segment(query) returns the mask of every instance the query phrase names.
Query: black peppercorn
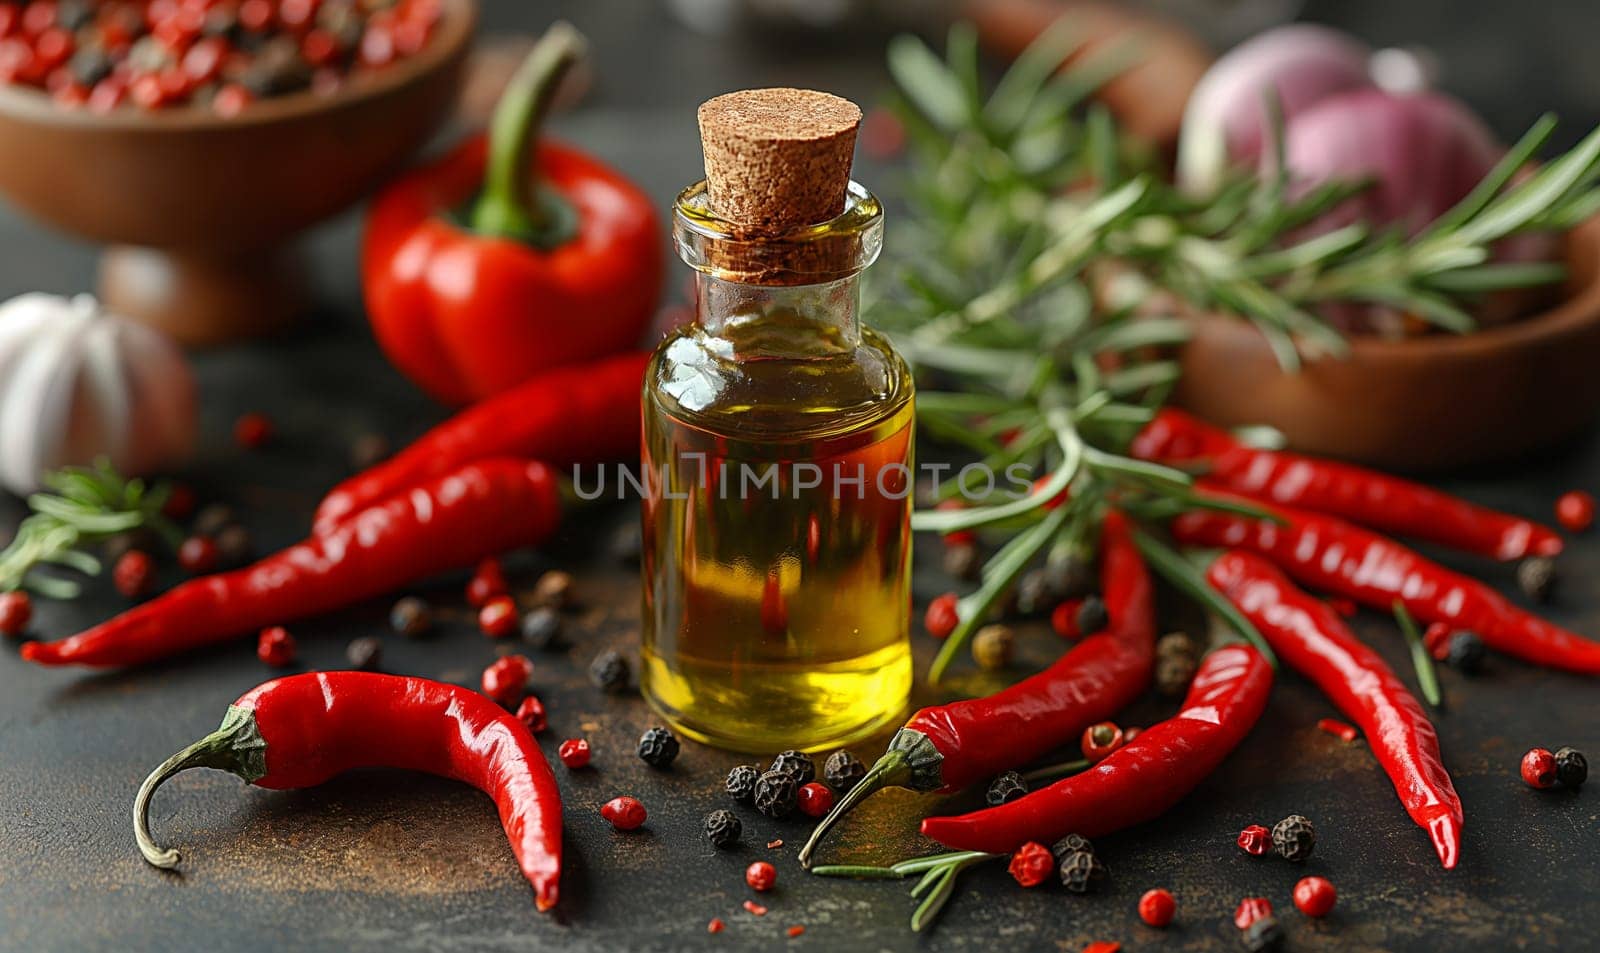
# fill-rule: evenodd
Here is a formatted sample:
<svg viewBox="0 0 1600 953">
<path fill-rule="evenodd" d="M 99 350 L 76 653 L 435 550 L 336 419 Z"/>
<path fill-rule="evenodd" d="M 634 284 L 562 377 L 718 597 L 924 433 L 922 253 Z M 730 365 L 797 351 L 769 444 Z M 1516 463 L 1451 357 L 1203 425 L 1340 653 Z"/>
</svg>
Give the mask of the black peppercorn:
<svg viewBox="0 0 1600 953">
<path fill-rule="evenodd" d="M 1092 594 L 1083 598 L 1077 614 L 1078 631 L 1084 636 L 1099 632 L 1105 629 L 1109 623 L 1109 616 L 1104 602 L 1100 596 Z"/>
<path fill-rule="evenodd" d="M 777 755 L 768 770 L 787 774 L 793 778 L 797 787 L 810 782 L 815 778 L 816 772 L 814 763 L 810 757 L 796 750 L 788 750 Z"/>
<path fill-rule="evenodd" d="M 754 806 L 760 813 L 776 819 L 783 819 L 791 815 L 796 808 L 798 785 L 793 775 L 777 770 L 770 770 L 756 779 L 753 797 Z"/>
<path fill-rule="evenodd" d="M 251 562 L 254 556 L 254 545 L 248 530 L 242 526 L 236 524 L 225 527 L 215 538 L 218 555 L 218 564 L 220 568 L 231 569 L 242 567 Z"/>
<path fill-rule="evenodd" d="M 542 651 L 551 649 L 557 642 L 561 623 L 559 613 L 548 607 L 537 607 L 525 615 L 520 624 L 520 636 L 523 642 L 531 647 Z"/>
<path fill-rule="evenodd" d="M 759 776 L 759 769 L 754 765 L 739 765 L 732 769 L 727 776 L 725 782 L 725 790 L 734 800 L 743 803 L 749 803 L 753 798 L 755 786 Z"/>
<path fill-rule="evenodd" d="M 646 730 L 640 738 L 637 747 L 637 755 L 653 768 L 662 769 L 668 768 L 679 754 L 681 745 L 671 731 L 664 727 L 656 726 Z"/>
<path fill-rule="evenodd" d="M 382 645 L 378 638 L 369 636 L 355 639 L 348 644 L 346 651 L 346 658 L 351 668 L 360 671 L 372 671 L 378 669 L 381 661 Z"/>
<path fill-rule="evenodd" d="M 1156 664 L 1154 680 L 1158 692 L 1167 697 L 1181 697 L 1186 693 L 1198 669 L 1198 662 L 1195 658 L 1180 656 L 1159 657 Z"/>
<path fill-rule="evenodd" d="M 1555 752 L 1556 772 L 1557 781 L 1564 786 L 1575 789 L 1580 788 L 1587 778 L 1587 764 L 1586 757 L 1576 749 L 1569 746 L 1560 748 Z"/>
<path fill-rule="evenodd" d="M 368 433 L 357 437 L 350 446 L 349 457 L 352 467 L 358 471 L 370 468 L 381 462 L 390 455 L 390 444 L 382 434 Z"/>
<path fill-rule="evenodd" d="M 1107 869 L 1094 853 L 1084 850 L 1070 852 L 1059 864 L 1058 873 L 1061 881 L 1067 890 L 1081 894 L 1099 889 L 1107 878 Z"/>
<path fill-rule="evenodd" d="M 842 793 L 854 787 L 866 774 L 866 766 L 848 750 L 840 749 L 829 756 L 824 765 L 824 780 L 829 786 Z"/>
<path fill-rule="evenodd" d="M 570 574 L 559 570 L 552 570 L 543 574 L 534 585 L 533 601 L 538 605 L 547 606 L 558 609 L 570 607 L 574 601 L 573 579 Z"/>
<path fill-rule="evenodd" d="M 1052 559 L 1045 564 L 1044 571 L 1052 591 L 1057 599 L 1066 599 L 1084 596 L 1092 591 L 1095 582 L 1093 568 L 1088 560 L 1076 555 L 1070 555 L 1065 557 Z"/>
<path fill-rule="evenodd" d="M 990 807 L 999 806 L 1019 798 L 1028 793 L 1028 788 L 1021 775 L 1015 771 L 1006 771 L 995 778 L 989 785 L 986 792 L 986 802 Z"/>
<path fill-rule="evenodd" d="M 597 655 L 589 667 L 589 676 L 592 683 L 607 694 L 622 694 L 628 690 L 630 678 L 630 668 L 626 659 L 615 650 L 606 650 Z"/>
<path fill-rule="evenodd" d="M 229 506 L 219 503 L 205 505 L 196 515 L 191 528 L 193 535 L 216 537 L 224 529 L 235 522 L 235 514 Z"/>
<path fill-rule="evenodd" d="M 981 555 L 976 545 L 968 543 L 947 544 L 943 549 L 942 564 L 945 573 L 955 579 L 969 581 L 976 578 L 982 563 Z"/>
<path fill-rule="evenodd" d="M 733 812 L 723 809 L 718 809 L 707 814 L 703 823 L 703 828 L 707 838 L 713 846 L 720 849 L 732 846 L 740 839 L 742 832 L 742 823 Z"/>
<path fill-rule="evenodd" d="M 1297 814 L 1292 814 L 1279 821 L 1272 829 L 1272 837 L 1274 848 L 1279 855 L 1290 861 L 1301 862 L 1310 857 L 1315 845 L 1315 830 L 1309 819 Z"/>
<path fill-rule="evenodd" d="M 1058 862 L 1063 861 L 1071 854 L 1081 852 L 1094 853 L 1094 846 L 1090 840 L 1076 833 L 1072 833 L 1065 836 L 1054 843 L 1051 850 Z"/>
<path fill-rule="evenodd" d="M 1522 561 L 1517 567 L 1516 576 L 1520 588 L 1530 599 L 1537 603 L 1547 603 L 1553 595 L 1557 579 L 1554 560 L 1546 557 L 1530 557 Z"/>
<path fill-rule="evenodd" d="M 1275 917 L 1270 914 L 1258 918 L 1243 931 L 1242 938 L 1246 949 L 1255 953 L 1276 949 L 1281 945 L 1283 938 L 1283 931 Z"/>
<path fill-rule="evenodd" d="M 1049 574 L 1044 569 L 1035 569 L 1024 573 L 1018 581 L 1016 588 L 1016 611 L 1022 615 L 1033 616 L 1049 612 L 1060 599 L 1050 582 Z"/>
<path fill-rule="evenodd" d="M 1486 648 L 1480 637 L 1470 631 L 1457 631 L 1451 634 L 1447 647 L 1446 661 L 1452 666 L 1465 673 L 1471 674 L 1480 671 L 1486 658 Z"/>
<path fill-rule="evenodd" d="M 432 611 L 427 602 L 417 597 L 406 597 L 397 601 L 392 608 L 389 619 L 391 628 L 398 633 L 409 638 L 421 637 L 429 632 L 433 625 Z"/>
</svg>

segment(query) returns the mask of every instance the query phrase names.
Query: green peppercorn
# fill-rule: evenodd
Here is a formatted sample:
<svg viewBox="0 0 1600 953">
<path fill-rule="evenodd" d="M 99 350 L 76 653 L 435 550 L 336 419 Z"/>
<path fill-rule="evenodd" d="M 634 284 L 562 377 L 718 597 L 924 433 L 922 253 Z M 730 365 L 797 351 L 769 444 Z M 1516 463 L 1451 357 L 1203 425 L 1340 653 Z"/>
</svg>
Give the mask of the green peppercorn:
<svg viewBox="0 0 1600 953">
<path fill-rule="evenodd" d="M 1242 933 L 1242 940 L 1247 950 L 1256 953 L 1277 949 L 1282 943 L 1284 936 L 1282 929 L 1275 917 L 1269 914 L 1253 921 Z"/>
<path fill-rule="evenodd" d="M 794 778 L 796 787 L 809 783 L 815 778 L 816 772 L 814 763 L 810 757 L 798 750 L 788 750 L 777 755 L 769 768 L 769 772 L 778 772 L 786 774 Z"/>
<path fill-rule="evenodd" d="M 1102 631 L 1109 625 L 1109 616 L 1104 601 L 1099 595 L 1091 594 L 1084 597 L 1077 613 L 1078 631 L 1085 636 Z"/>
<path fill-rule="evenodd" d="M 743 803 L 748 803 L 752 800 L 756 784 L 760 773 L 756 765 L 738 765 L 730 771 L 725 780 L 725 791 L 736 801 Z"/>
<path fill-rule="evenodd" d="M 755 783 L 753 799 L 755 808 L 761 813 L 776 819 L 784 819 L 793 813 L 797 805 L 797 793 L 799 785 L 792 774 L 777 770 L 769 770 L 758 778 Z"/>
<path fill-rule="evenodd" d="M 1011 663 L 1014 647 L 1014 636 L 1010 627 L 1003 624 L 989 624 L 978 630 L 973 639 L 971 651 L 974 659 L 980 668 L 990 671 L 1005 670 Z"/>
<path fill-rule="evenodd" d="M 1015 771 L 1006 771 L 995 778 L 988 787 L 986 793 L 986 802 L 990 807 L 999 806 L 1022 797 L 1028 793 L 1027 785 L 1020 774 Z"/>
<path fill-rule="evenodd" d="M 1557 781 L 1564 786 L 1574 789 L 1580 788 L 1587 778 L 1587 758 L 1575 748 L 1566 745 L 1555 752 L 1556 773 Z"/>
<path fill-rule="evenodd" d="M 1292 814 L 1279 821 L 1272 829 L 1272 840 L 1276 852 L 1285 859 L 1295 862 L 1301 862 L 1310 857 L 1315 845 L 1315 829 L 1309 819 L 1297 814 Z"/>
<path fill-rule="evenodd" d="M 626 659 L 615 650 L 607 650 L 602 652 L 594 659 L 589 668 L 589 677 L 591 682 L 607 694 L 623 694 L 628 690 L 631 676 L 630 667 Z"/>
<path fill-rule="evenodd" d="M 671 731 L 664 727 L 656 726 L 646 730 L 640 738 L 637 747 L 637 753 L 640 758 L 653 768 L 662 769 L 669 768 L 680 752 L 681 745 Z"/>
<path fill-rule="evenodd" d="M 1516 578 L 1519 586 L 1526 596 L 1537 603 L 1547 603 L 1553 596 L 1557 581 L 1555 561 L 1546 557 L 1530 557 L 1522 561 L 1517 567 Z"/>
<path fill-rule="evenodd" d="M 524 643 L 535 649 L 543 651 L 549 650 L 557 644 L 560 632 L 561 620 L 559 613 L 550 607 L 540 606 L 527 613 L 522 619 L 519 625 L 519 634 Z"/>
<path fill-rule="evenodd" d="M 703 824 L 704 833 L 712 846 L 719 849 L 729 847 L 738 842 L 742 834 L 742 823 L 733 812 L 723 809 L 717 809 L 706 815 Z"/>
<path fill-rule="evenodd" d="M 1086 852 L 1092 854 L 1096 851 L 1090 840 L 1076 833 L 1071 833 L 1056 841 L 1052 846 L 1051 850 L 1058 862 L 1065 860 L 1068 855 L 1079 852 Z"/>
<path fill-rule="evenodd" d="M 840 749 L 830 755 L 824 764 L 824 780 L 829 786 L 842 793 L 851 789 L 865 776 L 867 768 L 853 753 L 845 749 Z"/>
<path fill-rule="evenodd" d="M 1104 883 L 1108 875 L 1107 869 L 1092 851 L 1079 851 L 1070 852 L 1059 864 L 1058 873 L 1061 881 L 1068 891 L 1083 894 L 1099 889 Z"/>
</svg>

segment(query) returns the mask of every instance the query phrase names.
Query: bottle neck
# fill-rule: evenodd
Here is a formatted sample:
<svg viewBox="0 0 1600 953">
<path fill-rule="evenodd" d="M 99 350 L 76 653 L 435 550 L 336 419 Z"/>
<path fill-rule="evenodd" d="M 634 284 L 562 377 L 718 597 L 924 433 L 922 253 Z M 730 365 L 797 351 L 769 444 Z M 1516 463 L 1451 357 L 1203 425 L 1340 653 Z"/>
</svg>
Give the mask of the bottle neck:
<svg viewBox="0 0 1600 953">
<path fill-rule="evenodd" d="M 696 320 L 706 334 L 733 342 L 735 358 L 820 357 L 854 349 L 860 342 L 861 332 L 859 319 L 860 273 L 818 283 L 777 286 L 754 285 L 699 271 L 696 276 Z"/>
</svg>

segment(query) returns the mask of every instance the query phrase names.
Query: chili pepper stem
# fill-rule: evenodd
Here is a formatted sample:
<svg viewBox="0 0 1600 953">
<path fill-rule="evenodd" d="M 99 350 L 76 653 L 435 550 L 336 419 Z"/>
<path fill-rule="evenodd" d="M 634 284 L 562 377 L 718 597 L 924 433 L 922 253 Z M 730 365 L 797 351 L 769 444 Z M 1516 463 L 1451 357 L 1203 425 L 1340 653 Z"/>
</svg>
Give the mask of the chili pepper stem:
<svg viewBox="0 0 1600 953">
<path fill-rule="evenodd" d="M 263 777 L 266 773 L 265 756 L 266 741 L 260 735 L 253 712 L 237 706 L 230 706 L 220 728 L 174 754 L 149 774 L 140 787 L 133 806 L 133 821 L 136 842 L 144 858 L 152 865 L 165 869 L 173 868 L 181 860 L 178 850 L 157 846 L 149 831 L 149 807 L 155 791 L 173 775 L 193 767 L 209 767 L 234 773 L 249 782 Z"/>
<path fill-rule="evenodd" d="M 913 771 L 909 759 L 903 751 L 890 750 L 846 793 L 816 827 L 798 854 L 798 859 L 803 869 L 810 869 L 812 857 L 824 836 L 843 816 L 868 797 L 885 786 L 904 786 L 912 780 Z"/>
<path fill-rule="evenodd" d="M 573 235 L 575 223 L 572 209 L 554 195 L 540 190 L 531 166 L 539 129 L 565 74 L 584 54 L 587 42 L 571 24 L 559 20 L 540 38 L 507 87 L 495 109 L 489 135 L 489 154 L 484 188 L 471 210 L 471 227 L 479 233 L 523 240 L 547 249 L 561 244 Z"/>
</svg>

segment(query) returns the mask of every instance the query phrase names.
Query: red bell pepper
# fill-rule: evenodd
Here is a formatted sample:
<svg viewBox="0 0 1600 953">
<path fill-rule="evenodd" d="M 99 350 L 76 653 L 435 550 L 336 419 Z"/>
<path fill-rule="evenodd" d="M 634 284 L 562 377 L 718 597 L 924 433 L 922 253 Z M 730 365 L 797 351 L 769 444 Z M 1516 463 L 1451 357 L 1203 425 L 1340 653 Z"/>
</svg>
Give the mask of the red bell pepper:
<svg viewBox="0 0 1600 953">
<path fill-rule="evenodd" d="M 662 233 L 651 198 L 614 170 L 574 149 L 547 141 L 535 143 L 537 129 L 563 73 L 581 55 L 583 40 L 569 25 L 557 24 L 536 45 L 498 105 L 489 135 L 472 138 L 436 162 L 401 176 L 374 199 L 361 252 L 366 303 L 378 341 L 394 365 L 435 398 L 457 405 L 491 396 L 550 368 L 588 360 L 634 346 L 650 323 L 663 281 Z"/>
</svg>

